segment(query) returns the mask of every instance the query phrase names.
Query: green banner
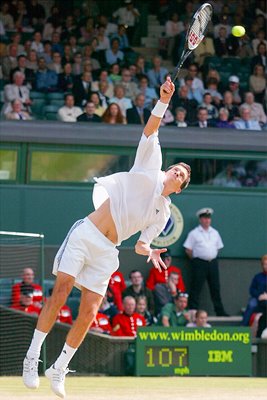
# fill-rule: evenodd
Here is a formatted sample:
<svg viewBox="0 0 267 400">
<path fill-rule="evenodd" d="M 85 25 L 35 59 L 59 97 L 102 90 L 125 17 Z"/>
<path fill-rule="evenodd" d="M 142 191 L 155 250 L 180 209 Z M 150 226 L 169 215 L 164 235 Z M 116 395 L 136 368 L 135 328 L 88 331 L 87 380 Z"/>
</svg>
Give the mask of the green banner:
<svg viewBox="0 0 267 400">
<path fill-rule="evenodd" d="M 252 372 L 251 343 L 251 336 L 250 329 L 245 327 L 185 328 L 173 328 L 151 327 L 138 329 L 136 344 L 136 375 L 154 376 L 159 375 L 167 375 L 188 376 L 192 375 L 237 376 L 250 376 Z"/>
</svg>

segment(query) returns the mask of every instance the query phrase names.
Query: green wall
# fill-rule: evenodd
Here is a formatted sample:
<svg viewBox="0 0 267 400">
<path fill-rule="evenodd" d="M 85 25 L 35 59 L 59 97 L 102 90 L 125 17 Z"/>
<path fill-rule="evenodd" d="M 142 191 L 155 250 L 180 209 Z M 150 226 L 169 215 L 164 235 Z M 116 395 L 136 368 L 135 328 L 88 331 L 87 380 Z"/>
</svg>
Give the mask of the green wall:
<svg viewBox="0 0 267 400">
<path fill-rule="evenodd" d="M 221 253 L 222 258 L 246 258 L 257 259 L 266 252 L 267 238 L 267 196 L 264 192 L 252 193 L 242 190 L 201 190 L 195 188 L 186 190 L 182 195 L 173 196 L 172 200 L 182 213 L 184 221 L 184 229 L 179 240 L 170 247 L 174 256 L 184 256 L 182 244 L 187 234 L 198 223 L 195 213 L 200 207 L 212 207 L 215 211 L 212 223 L 215 228 L 219 230 L 225 246 Z M 1 230 L 44 233 L 46 245 L 60 245 L 70 227 L 76 220 L 84 217 L 93 209 L 91 197 L 92 191 L 92 186 L 84 187 L 67 187 L 19 185 L 1 185 L 1 193 L 0 212 Z M 123 243 L 122 247 L 133 247 L 137 236 Z"/>
</svg>

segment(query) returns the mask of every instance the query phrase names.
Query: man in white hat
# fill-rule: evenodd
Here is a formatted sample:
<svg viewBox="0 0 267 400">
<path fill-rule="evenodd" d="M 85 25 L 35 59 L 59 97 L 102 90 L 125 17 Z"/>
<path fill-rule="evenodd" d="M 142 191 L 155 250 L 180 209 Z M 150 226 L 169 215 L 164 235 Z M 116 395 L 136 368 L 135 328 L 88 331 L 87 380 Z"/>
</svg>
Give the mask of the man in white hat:
<svg viewBox="0 0 267 400">
<path fill-rule="evenodd" d="M 240 89 L 240 81 L 238 76 L 234 75 L 232 75 L 231 77 L 230 75 L 228 82 L 228 86 L 227 90 L 228 90 L 232 93 L 233 97 L 233 104 L 237 105 L 238 107 L 244 100 L 244 91 L 241 87 Z"/>
<path fill-rule="evenodd" d="M 224 246 L 220 235 L 218 231 L 211 227 L 211 217 L 214 211 L 208 206 L 197 211 L 196 215 L 199 219 L 199 225 L 189 233 L 186 240 L 183 245 L 185 247 L 185 251 L 191 261 L 192 269 L 192 281 L 189 299 L 190 299 L 189 309 L 199 309 L 199 297 L 203 286 L 206 280 L 207 280 L 214 308 L 217 316 L 227 316 L 222 303 L 220 293 L 219 271 L 217 258 L 219 250 Z"/>
</svg>

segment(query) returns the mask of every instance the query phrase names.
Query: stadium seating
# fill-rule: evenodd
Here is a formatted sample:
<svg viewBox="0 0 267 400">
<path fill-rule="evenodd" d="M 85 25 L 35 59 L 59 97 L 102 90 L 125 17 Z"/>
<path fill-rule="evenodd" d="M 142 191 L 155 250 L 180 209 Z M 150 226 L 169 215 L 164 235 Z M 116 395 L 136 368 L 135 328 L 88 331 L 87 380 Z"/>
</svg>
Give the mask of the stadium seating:
<svg viewBox="0 0 267 400">
<path fill-rule="evenodd" d="M 55 92 L 51 93 L 47 93 L 46 97 L 47 103 L 48 105 L 52 105 L 61 106 L 64 104 L 64 93 L 60 92 Z"/>
<path fill-rule="evenodd" d="M 212 56 L 210 57 L 206 57 L 204 63 L 204 68 L 207 69 L 213 69 L 220 70 L 220 69 L 222 62 L 222 58 L 216 56 Z"/>
<path fill-rule="evenodd" d="M 0 304 L 5 306 L 9 306 L 11 302 L 11 298 L 12 286 L 14 282 L 14 279 L 12 278 L 1 278 L 0 281 Z"/>
<path fill-rule="evenodd" d="M 45 297 L 49 297 L 50 296 L 49 291 L 49 290 L 53 288 L 55 283 L 55 279 L 45 279 L 43 285 L 44 285 L 43 290 L 43 292 Z"/>
<path fill-rule="evenodd" d="M 30 93 L 30 97 L 32 101 L 31 110 L 34 118 L 37 119 L 43 119 L 44 117 L 44 107 L 46 104 L 46 97 L 45 93 L 35 91 L 31 91 Z"/>
<path fill-rule="evenodd" d="M 4 91 L 2 90 L 0 90 L 0 108 L 1 110 L 4 103 Z"/>
<path fill-rule="evenodd" d="M 225 57 L 227 58 L 222 58 L 221 65 L 222 69 L 226 69 L 229 70 L 232 74 L 237 74 L 240 70 L 241 63 L 241 59 L 237 57 Z"/>
<path fill-rule="evenodd" d="M 55 105 L 51 105 L 45 105 L 44 108 L 44 115 L 46 120 L 52 120 L 54 121 L 58 119 L 57 116 L 57 112 L 60 107 L 61 106 Z"/>
<path fill-rule="evenodd" d="M 72 312 L 72 315 L 74 321 L 77 317 L 80 303 L 80 298 L 76 297 L 69 297 L 66 304 L 69 306 Z"/>
</svg>

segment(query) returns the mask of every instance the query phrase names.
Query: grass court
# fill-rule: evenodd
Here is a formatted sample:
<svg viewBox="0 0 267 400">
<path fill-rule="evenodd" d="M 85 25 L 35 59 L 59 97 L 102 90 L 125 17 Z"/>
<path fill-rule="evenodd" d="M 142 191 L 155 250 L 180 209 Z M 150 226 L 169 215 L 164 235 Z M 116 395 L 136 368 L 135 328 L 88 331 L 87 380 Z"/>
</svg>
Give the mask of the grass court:
<svg viewBox="0 0 267 400">
<path fill-rule="evenodd" d="M 82 377 L 68 376 L 66 379 L 66 387 L 67 395 L 66 400 L 172 400 L 267 400 L 267 379 L 263 378 L 193 377 Z M 49 383 L 45 377 L 41 378 L 40 386 L 38 390 L 29 390 L 25 388 L 20 377 L 0 377 L 0 399 L 17 400 L 51 400 L 60 398 L 50 392 Z"/>
</svg>

